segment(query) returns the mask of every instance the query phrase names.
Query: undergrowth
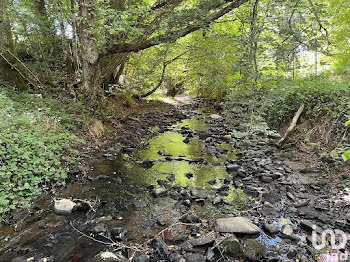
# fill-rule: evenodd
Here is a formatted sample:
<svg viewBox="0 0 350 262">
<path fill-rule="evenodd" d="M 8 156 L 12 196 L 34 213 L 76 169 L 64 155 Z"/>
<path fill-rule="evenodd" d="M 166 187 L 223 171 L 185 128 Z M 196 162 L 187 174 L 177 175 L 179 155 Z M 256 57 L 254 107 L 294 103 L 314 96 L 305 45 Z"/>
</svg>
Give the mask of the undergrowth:
<svg viewBox="0 0 350 262">
<path fill-rule="evenodd" d="M 328 130 L 332 130 L 332 135 L 336 138 L 330 146 L 334 151 L 330 154 L 338 159 L 349 147 L 349 138 L 346 127 L 344 125 L 345 121 L 350 119 L 350 88 L 348 82 L 329 78 L 325 76 L 292 80 L 280 80 L 265 82 L 259 90 L 234 90 L 228 98 L 225 104 L 226 112 L 232 115 L 240 116 L 246 115 L 252 119 L 250 128 L 263 127 L 267 130 L 266 125 L 277 129 L 286 124 L 288 125 L 301 104 L 305 103 L 305 108 L 300 121 L 309 120 L 315 126 L 328 126 Z M 324 143 L 331 142 L 326 137 Z M 323 139 L 320 133 L 319 141 Z M 305 140 L 308 135 L 305 134 Z"/>
<path fill-rule="evenodd" d="M 84 121 L 87 121 L 82 113 L 82 117 L 78 119 L 76 112 L 84 112 L 77 106 L 74 109 L 65 104 L 49 98 L 43 98 L 39 95 L 31 94 L 19 94 L 6 91 L 0 86 L 0 207 L 0 222 L 6 212 L 19 207 L 28 207 L 33 197 L 38 195 L 49 187 L 53 182 L 57 185 L 63 185 L 67 176 L 67 165 L 77 159 L 79 155 L 78 151 L 74 149 L 76 145 L 85 142 L 76 136 L 72 132 L 84 127 Z"/>
<path fill-rule="evenodd" d="M 280 124 L 290 120 L 298 109 L 301 104 L 305 102 L 305 109 L 303 115 L 303 117 L 310 120 L 314 123 L 318 122 L 331 121 L 338 118 L 343 118 L 350 115 L 349 85 L 347 83 L 339 81 L 331 80 L 325 77 L 321 78 L 312 77 L 305 79 L 268 82 L 262 90 L 263 97 L 261 107 L 262 111 L 265 115 L 268 122 L 274 126 L 279 126 Z"/>
</svg>

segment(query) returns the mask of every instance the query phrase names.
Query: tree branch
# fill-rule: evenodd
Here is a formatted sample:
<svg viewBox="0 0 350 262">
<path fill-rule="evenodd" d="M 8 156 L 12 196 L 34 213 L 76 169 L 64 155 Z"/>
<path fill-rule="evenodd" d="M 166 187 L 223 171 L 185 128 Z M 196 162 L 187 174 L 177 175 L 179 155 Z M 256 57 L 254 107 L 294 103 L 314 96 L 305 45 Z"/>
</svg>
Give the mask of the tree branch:
<svg viewBox="0 0 350 262">
<path fill-rule="evenodd" d="M 152 37 L 144 41 L 139 41 L 131 43 L 125 43 L 117 44 L 108 49 L 106 55 L 117 53 L 130 52 L 136 52 L 164 43 L 174 42 L 176 40 L 198 30 L 210 24 L 216 20 L 221 17 L 245 3 L 250 0 L 237 0 L 233 2 L 229 1 L 225 2 L 232 2 L 220 10 L 213 13 L 209 15 L 200 23 L 194 23 L 188 26 L 183 29 L 175 31 L 172 31 L 164 35 L 160 35 Z"/>
</svg>

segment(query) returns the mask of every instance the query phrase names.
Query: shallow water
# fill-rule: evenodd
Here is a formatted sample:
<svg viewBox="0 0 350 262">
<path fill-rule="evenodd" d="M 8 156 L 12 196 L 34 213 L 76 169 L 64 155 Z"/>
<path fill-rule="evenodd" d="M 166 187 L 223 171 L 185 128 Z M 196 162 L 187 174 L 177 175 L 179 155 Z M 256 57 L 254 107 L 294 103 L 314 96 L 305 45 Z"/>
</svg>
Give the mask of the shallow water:
<svg viewBox="0 0 350 262">
<path fill-rule="evenodd" d="M 0 250 L 6 247 L 13 246 L 24 248 L 29 245 L 39 252 L 45 251 L 46 256 L 54 255 L 57 261 L 88 261 L 92 256 L 105 248 L 105 246 L 92 242 L 76 233 L 70 225 L 70 221 L 77 227 L 84 231 L 91 221 L 92 217 L 99 217 L 112 215 L 113 219 L 109 221 L 107 226 L 121 226 L 129 230 L 128 237 L 141 244 L 147 234 L 154 235 L 154 221 L 150 221 L 150 214 L 162 213 L 169 217 L 169 224 L 176 216 L 168 197 L 161 206 L 146 194 L 143 185 L 151 185 L 158 186 L 158 180 L 168 180 L 171 184 L 185 187 L 212 188 L 207 182 L 216 179 L 216 185 L 221 185 L 223 179 L 229 177 L 224 164 L 227 159 L 236 159 L 236 153 L 233 146 L 223 142 L 214 146 L 220 149 L 222 153 L 218 156 L 208 153 L 207 143 L 197 137 L 200 132 L 209 132 L 212 128 L 206 121 L 206 115 L 202 114 L 182 121 L 168 128 L 151 139 L 147 148 L 131 155 L 119 155 L 113 160 L 106 160 L 95 164 L 89 175 L 92 181 L 88 181 L 69 185 L 58 194 L 56 198 L 76 198 L 109 202 L 99 207 L 96 213 L 86 214 L 77 213 L 67 217 L 57 216 L 53 214 L 51 205 L 52 197 L 48 195 L 36 201 L 41 207 L 42 211 L 33 214 L 23 220 L 15 230 L 9 226 L 0 228 Z M 10 261 L 16 253 L 11 251 L 4 255 L 0 254 L 0 261 Z M 238 192 L 233 191 L 224 199 L 228 202 L 234 202 Z M 148 168 L 143 167 L 142 162 L 152 160 L 152 166 Z M 187 144 L 183 141 L 190 132 L 193 136 Z M 203 212 L 216 212 L 208 206 L 203 208 Z M 141 203 L 142 208 L 135 207 L 135 201 Z M 122 180 L 122 186 L 114 181 Z M 161 129 L 154 128 L 155 133 Z M 24 254 L 26 259 L 31 257 Z"/>
</svg>

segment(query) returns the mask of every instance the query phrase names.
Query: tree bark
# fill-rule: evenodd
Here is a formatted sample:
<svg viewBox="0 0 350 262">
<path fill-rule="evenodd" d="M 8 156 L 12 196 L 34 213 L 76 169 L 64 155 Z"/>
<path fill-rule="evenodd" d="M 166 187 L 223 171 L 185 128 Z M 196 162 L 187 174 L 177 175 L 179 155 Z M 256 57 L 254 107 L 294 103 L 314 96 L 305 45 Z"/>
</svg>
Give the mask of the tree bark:
<svg viewBox="0 0 350 262">
<path fill-rule="evenodd" d="M 84 91 L 85 97 L 87 103 L 92 109 L 96 109 L 99 105 L 99 100 L 102 96 L 102 92 L 101 88 L 102 81 L 99 70 L 98 63 L 99 58 L 98 49 L 97 45 L 96 40 L 89 30 L 94 26 L 95 22 L 95 18 L 93 14 L 93 4 L 94 0 L 79 0 L 79 14 L 82 19 L 79 30 L 80 32 L 81 56 L 80 54 L 82 65 L 82 86 Z"/>
</svg>

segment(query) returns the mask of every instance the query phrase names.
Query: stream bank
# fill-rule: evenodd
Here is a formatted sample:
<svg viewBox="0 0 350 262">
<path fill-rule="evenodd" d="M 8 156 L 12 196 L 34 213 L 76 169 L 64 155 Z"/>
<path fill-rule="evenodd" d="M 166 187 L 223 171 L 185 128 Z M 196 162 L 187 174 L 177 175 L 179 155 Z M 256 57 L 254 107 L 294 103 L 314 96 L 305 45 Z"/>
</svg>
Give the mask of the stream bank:
<svg viewBox="0 0 350 262">
<path fill-rule="evenodd" d="M 93 164 L 94 168 L 77 180 L 73 179 L 69 185 L 52 198 L 45 196 L 35 202 L 32 212 L 27 214 L 17 214 L 19 222 L 12 226 L 0 227 L 0 261 L 128 261 L 130 257 L 134 261 L 314 261 L 326 256 L 327 250 L 315 252 L 310 241 L 312 225 L 316 224 L 321 229 L 336 228 L 349 231 L 349 222 L 346 218 L 347 198 L 342 198 L 332 186 L 319 178 L 322 169 L 307 173 L 302 173 L 287 166 L 272 143 L 279 135 L 272 130 L 248 132 L 249 119 L 238 113 L 230 126 L 221 112 L 216 110 L 212 102 L 196 99 L 189 104 L 184 103 L 179 108 L 182 112 L 177 118 L 185 118 L 176 122 L 165 113 L 163 121 L 156 121 L 156 116 L 141 119 L 159 124 L 151 130 L 153 138 L 147 141 L 139 141 L 137 146 L 133 140 L 119 149 L 109 147 L 100 159 Z M 57 206 L 54 213 L 52 202 L 61 198 L 72 200 L 67 205 Z M 139 151 L 140 143 L 149 144 Z M 65 211 L 69 215 L 56 215 Z M 135 134 L 142 131 L 134 129 Z"/>
</svg>

